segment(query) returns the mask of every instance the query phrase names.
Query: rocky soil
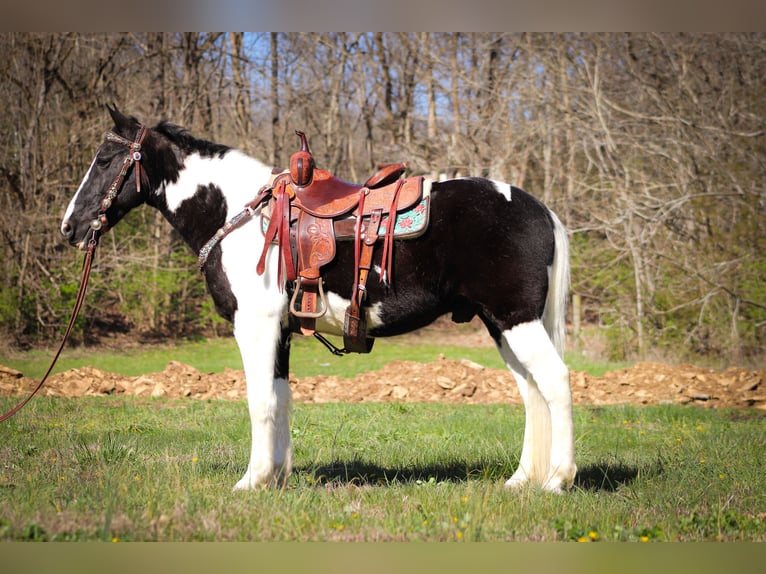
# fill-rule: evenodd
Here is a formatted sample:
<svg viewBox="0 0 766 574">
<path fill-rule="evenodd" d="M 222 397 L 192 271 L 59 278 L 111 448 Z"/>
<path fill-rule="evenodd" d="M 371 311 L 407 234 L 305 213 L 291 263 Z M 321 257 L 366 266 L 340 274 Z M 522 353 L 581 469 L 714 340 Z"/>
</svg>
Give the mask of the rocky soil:
<svg viewBox="0 0 766 574">
<path fill-rule="evenodd" d="M 520 396 L 509 372 L 487 368 L 467 360 L 459 361 L 442 359 L 431 363 L 400 361 L 390 363 L 382 369 L 361 374 L 349 380 L 333 376 L 291 377 L 290 384 L 295 402 L 424 402 L 521 404 Z M 608 372 L 599 378 L 577 371 L 570 373 L 574 404 L 602 405 L 626 403 L 641 405 L 670 403 L 695 405 L 708 408 L 719 407 L 766 409 L 766 369 L 750 370 L 735 367 L 719 371 L 688 365 L 671 366 L 663 363 L 643 362 L 626 369 Z M 104 372 L 91 367 L 78 368 L 56 374 L 47 381 L 39 394 L 71 397 L 103 395 L 239 400 L 245 398 L 244 372 L 226 369 L 223 373 L 205 373 L 185 364 L 171 361 L 162 372 L 150 373 L 136 377 Z M 0 365 L 0 396 L 23 396 L 34 387 L 35 381 L 12 369 Z"/>
</svg>

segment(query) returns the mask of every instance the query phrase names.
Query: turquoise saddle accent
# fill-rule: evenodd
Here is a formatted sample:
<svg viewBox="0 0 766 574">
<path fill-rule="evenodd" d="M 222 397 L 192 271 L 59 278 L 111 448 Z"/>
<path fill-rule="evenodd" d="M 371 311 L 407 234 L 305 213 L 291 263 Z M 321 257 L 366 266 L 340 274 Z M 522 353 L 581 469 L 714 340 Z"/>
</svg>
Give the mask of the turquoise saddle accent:
<svg viewBox="0 0 766 574">
<path fill-rule="evenodd" d="M 400 239 L 410 239 L 415 238 L 423 234 L 428 227 L 430 212 L 430 195 L 425 195 L 420 202 L 408 210 L 397 213 L 395 222 L 394 233 L 394 237 Z M 269 214 L 265 213 L 261 219 L 262 225 L 262 230 L 265 234 L 269 224 Z M 379 234 L 382 238 L 389 223 L 389 217 L 384 217 L 381 223 L 381 227 Z M 355 216 L 349 214 L 349 216 L 335 221 L 348 220 L 355 221 Z M 353 236 L 336 236 L 337 240 L 353 239 Z"/>
<path fill-rule="evenodd" d="M 429 219 L 430 206 L 430 195 L 422 199 L 419 203 L 412 208 L 397 214 L 394 229 L 394 237 L 403 239 L 416 237 L 422 234 L 427 227 Z M 387 217 L 382 220 L 381 225 L 383 228 L 387 229 L 389 218 Z M 381 236 L 383 232 L 381 229 Z"/>
</svg>

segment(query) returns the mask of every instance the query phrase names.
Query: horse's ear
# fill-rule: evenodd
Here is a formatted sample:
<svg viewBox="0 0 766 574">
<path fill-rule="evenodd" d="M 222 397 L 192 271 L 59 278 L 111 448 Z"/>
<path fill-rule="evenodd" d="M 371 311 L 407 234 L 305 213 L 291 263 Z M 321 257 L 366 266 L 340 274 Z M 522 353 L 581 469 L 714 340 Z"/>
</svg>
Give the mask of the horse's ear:
<svg viewBox="0 0 766 574">
<path fill-rule="evenodd" d="M 136 120 L 124 114 L 117 108 L 116 104 L 113 103 L 111 107 L 107 104 L 106 107 L 118 130 L 126 130 L 136 125 Z"/>
</svg>

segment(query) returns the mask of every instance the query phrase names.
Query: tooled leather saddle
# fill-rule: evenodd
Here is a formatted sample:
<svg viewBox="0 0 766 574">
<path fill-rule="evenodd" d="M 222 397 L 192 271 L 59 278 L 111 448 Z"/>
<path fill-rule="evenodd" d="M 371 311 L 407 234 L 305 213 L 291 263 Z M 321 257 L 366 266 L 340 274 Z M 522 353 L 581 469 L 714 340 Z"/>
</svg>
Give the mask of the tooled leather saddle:
<svg viewBox="0 0 766 574">
<path fill-rule="evenodd" d="M 329 172 L 316 167 L 305 134 L 296 130 L 301 148 L 291 155 L 289 169 L 275 176 L 269 188 L 270 196 L 269 202 L 262 212 L 262 225 L 265 235 L 265 245 L 257 266 L 258 274 L 264 273 L 266 255 L 271 244 L 276 244 L 280 253 L 277 280 L 280 286 L 293 281 L 293 292 L 288 311 L 300 320 L 302 334 L 317 336 L 327 344 L 316 332 L 316 321 L 328 311 L 321 268 L 331 262 L 336 255 L 336 240 L 353 240 L 355 259 L 350 303 L 345 313 L 343 333 L 345 352 L 369 353 L 375 340 L 367 336 L 367 311 L 364 306 L 367 281 L 372 266 L 373 252 L 378 242 L 383 245 L 380 280 L 392 284 L 393 237 L 414 237 L 424 232 L 428 221 L 428 186 L 424 194 L 424 178 L 420 176 L 402 178 L 407 164 L 387 164 L 362 184 L 353 184 L 337 178 Z M 412 217 L 401 217 L 415 210 L 420 214 L 420 225 L 412 227 Z"/>
</svg>

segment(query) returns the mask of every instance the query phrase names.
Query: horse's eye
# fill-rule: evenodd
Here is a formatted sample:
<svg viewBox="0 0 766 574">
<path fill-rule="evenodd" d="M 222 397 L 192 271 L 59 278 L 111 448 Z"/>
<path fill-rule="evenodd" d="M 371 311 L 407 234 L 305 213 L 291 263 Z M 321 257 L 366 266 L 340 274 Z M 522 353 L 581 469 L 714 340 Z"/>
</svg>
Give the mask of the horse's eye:
<svg viewBox="0 0 766 574">
<path fill-rule="evenodd" d="M 96 165 L 100 167 L 108 167 L 111 163 L 111 158 L 109 157 L 97 157 L 96 161 Z"/>
</svg>

